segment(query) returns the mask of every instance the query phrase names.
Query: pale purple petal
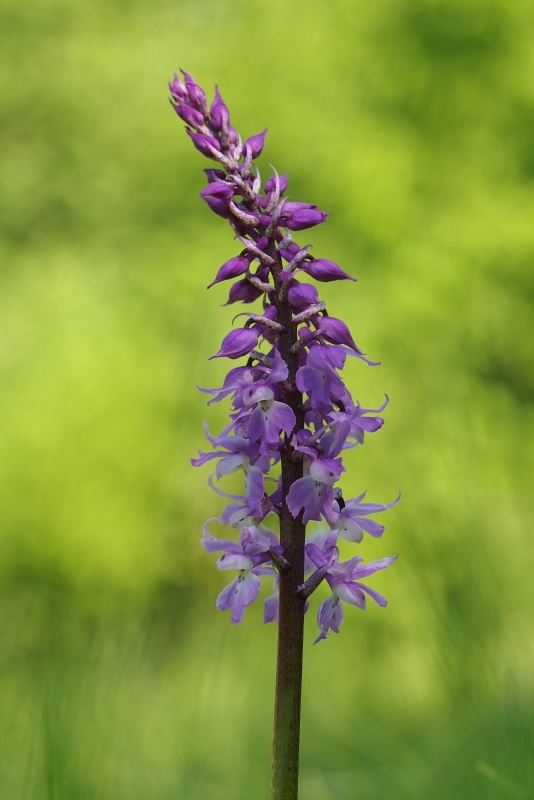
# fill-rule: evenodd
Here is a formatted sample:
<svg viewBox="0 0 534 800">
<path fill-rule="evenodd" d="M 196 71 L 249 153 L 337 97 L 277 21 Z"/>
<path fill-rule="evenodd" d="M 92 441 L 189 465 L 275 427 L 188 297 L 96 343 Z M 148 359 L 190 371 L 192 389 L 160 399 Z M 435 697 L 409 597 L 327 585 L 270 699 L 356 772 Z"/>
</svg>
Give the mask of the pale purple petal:
<svg viewBox="0 0 534 800">
<path fill-rule="evenodd" d="M 241 572 L 219 595 L 215 606 L 220 610 L 232 609 L 231 623 L 236 624 L 241 623 L 244 615 L 244 610 L 256 599 L 261 587 L 261 579 L 251 572 Z"/>
<path fill-rule="evenodd" d="M 226 553 L 219 557 L 217 561 L 217 569 L 222 570 L 232 569 L 239 570 L 244 570 L 251 569 L 253 565 L 251 559 L 242 552 L 238 553 Z"/>
<path fill-rule="evenodd" d="M 342 604 L 337 596 L 332 595 L 321 603 L 318 612 L 317 620 L 321 632 L 314 642 L 315 644 L 326 637 L 328 630 L 338 633 L 344 616 Z"/>
<path fill-rule="evenodd" d="M 233 473 L 243 466 L 244 460 L 243 456 L 239 454 L 234 454 L 222 458 L 217 465 L 215 474 L 218 479 L 222 477 Z"/>
<path fill-rule="evenodd" d="M 399 554 L 395 554 L 394 556 L 384 558 L 362 565 L 358 565 L 352 572 L 352 579 L 359 579 L 373 574 L 377 571 L 385 569 L 391 565 L 397 558 Z"/>
<path fill-rule="evenodd" d="M 340 599 L 350 604 L 357 606 L 362 610 L 366 610 L 366 601 L 364 593 L 358 584 L 348 582 L 342 583 L 336 586 L 336 591 Z"/>
<path fill-rule="evenodd" d="M 310 475 L 297 480 L 292 484 L 286 500 L 289 509 L 293 517 L 297 517 L 301 510 L 304 509 L 303 522 L 305 524 L 311 520 L 321 520 L 321 510 L 324 503 L 328 497 L 329 488 L 326 484 L 315 481 Z"/>
<path fill-rule="evenodd" d="M 365 592 L 381 607 L 386 607 L 388 603 L 387 599 L 382 595 L 376 591 L 362 584 L 361 585 L 361 589 Z"/>
<path fill-rule="evenodd" d="M 237 555 L 243 555 L 243 550 L 237 543 L 230 540 L 218 540 L 213 537 L 208 538 L 204 538 L 200 541 L 202 546 L 208 553 L 222 551 L 227 553 L 231 553 Z"/>
</svg>

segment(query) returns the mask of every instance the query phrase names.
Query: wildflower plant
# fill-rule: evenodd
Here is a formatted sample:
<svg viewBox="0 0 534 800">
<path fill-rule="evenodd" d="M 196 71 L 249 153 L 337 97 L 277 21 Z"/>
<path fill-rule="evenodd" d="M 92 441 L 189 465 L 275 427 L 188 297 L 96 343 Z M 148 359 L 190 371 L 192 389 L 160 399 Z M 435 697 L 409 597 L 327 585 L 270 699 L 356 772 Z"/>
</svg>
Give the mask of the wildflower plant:
<svg viewBox="0 0 534 800">
<path fill-rule="evenodd" d="M 231 623 L 241 623 L 247 608 L 258 598 L 263 581 L 270 582 L 270 593 L 264 601 L 264 621 L 279 623 L 271 800 L 296 800 L 297 789 L 304 616 L 314 590 L 325 580 L 332 593 L 317 607 L 318 642 L 339 631 L 346 604 L 365 611 L 368 597 L 383 608 L 388 601 L 366 583 L 374 573 L 390 566 L 396 555 L 365 564 L 359 554 L 340 562 L 339 539 L 358 545 L 365 535 L 381 538 L 385 526 L 372 518 L 395 505 L 397 498 L 386 504 L 365 501 L 365 492 L 346 500 L 337 484 L 345 470 L 341 453 L 364 443 L 365 436 L 381 429 L 388 397 L 378 409 L 364 408 L 353 399 L 340 376 L 348 357 L 373 367 L 378 363 L 368 359 L 356 344 L 345 322 L 328 314 L 313 282 L 355 281 L 330 259 L 312 257 L 309 245 L 300 246 L 292 235 L 324 223 L 329 215 L 313 204 L 293 201 L 286 196 L 288 177 L 274 172 L 263 185 L 255 160 L 263 150 L 267 130 L 243 140 L 231 123 L 229 111 L 217 88 L 209 108 L 205 92 L 186 71 L 169 84 L 172 104 L 195 148 L 213 163 L 205 171 L 208 185 L 199 194 L 212 211 L 227 221 L 239 245 L 239 253 L 220 266 L 210 286 L 229 280 L 228 304 L 259 304 L 261 308 L 236 314 L 245 323 L 229 331 L 213 358 L 247 361 L 230 369 L 221 388 L 200 389 L 211 397 L 207 404 L 231 399 L 229 422 L 217 436 L 204 424 L 209 447 L 192 460 L 194 467 L 215 464 L 207 484 L 228 502 L 219 516 L 204 523 L 202 545 L 208 553 L 218 553 L 217 568 L 230 573 L 231 579 L 216 599 L 217 609 L 230 612 Z M 243 494 L 235 495 L 223 491 L 218 481 L 239 471 L 244 474 Z M 233 538 L 217 539 L 208 528 L 212 521 L 229 526 Z M 306 524 L 313 520 L 322 524 L 306 539 Z"/>
</svg>

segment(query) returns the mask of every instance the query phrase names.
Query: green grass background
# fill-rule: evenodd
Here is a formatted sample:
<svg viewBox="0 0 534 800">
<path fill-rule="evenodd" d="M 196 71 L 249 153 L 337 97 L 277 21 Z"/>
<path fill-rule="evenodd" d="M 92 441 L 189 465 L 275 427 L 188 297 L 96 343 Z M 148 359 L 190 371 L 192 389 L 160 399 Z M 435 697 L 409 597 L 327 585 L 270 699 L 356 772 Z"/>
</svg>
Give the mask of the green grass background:
<svg viewBox="0 0 534 800">
<path fill-rule="evenodd" d="M 0 33 L 1 194 L 0 211 L 0 796 L 9 800 L 260 800 L 268 797 L 276 630 L 261 626 L 261 605 L 248 611 L 243 627 L 232 628 L 213 603 L 225 580 L 199 546 L 202 521 L 222 507 L 187 460 L 203 445 L 202 419 L 216 431 L 225 423 L 225 404 L 207 410 L 194 385 L 219 386 L 227 364 L 206 361 L 231 325 L 225 285 L 205 291 L 217 268 L 237 251 L 227 226 L 199 200 L 204 163 L 168 105 L 166 82 L 181 65 L 210 91 L 217 82 L 244 137 L 270 126 L 261 168 L 267 178 L 271 163 L 290 174 L 289 195 L 333 213 L 325 226 L 296 237 L 359 278 L 358 284 L 321 286 L 331 313 L 347 320 L 360 347 L 383 366 L 348 365 L 347 376 L 353 395 L 370 407 L 391 396 L 385 427 L 349 456 L 343 491 L 387 503 L 402 487 L 403 501 L 388 516 L 386 537 L 361 545 L 366 560 L 400 551 L 396 565 L 373 582 L 391 600 L 388 609 L 348 613 L 341 633 L 314 647 L 315 610 L 307 620 L 302 741 L 301 800 L 469 800 L 534 797 L 532 468 L 533 464 L 534 46 L 534 10 L 526 0 L 413 0 L 270 2 L 192 0 L 39 0 L 22 4 L 2 1 Z"/>
</svg>

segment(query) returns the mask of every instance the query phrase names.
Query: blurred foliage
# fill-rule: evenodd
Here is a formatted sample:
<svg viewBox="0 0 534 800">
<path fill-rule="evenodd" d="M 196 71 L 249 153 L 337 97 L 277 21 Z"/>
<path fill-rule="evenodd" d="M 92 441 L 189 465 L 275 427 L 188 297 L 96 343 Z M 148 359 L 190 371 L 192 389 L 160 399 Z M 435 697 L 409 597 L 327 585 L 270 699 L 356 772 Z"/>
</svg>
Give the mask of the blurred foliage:
<svg viewBox="0 0 534 800">
<path fill-rule="evenodd" d="M 207 361 L 231 323 L 224 285 L 204 292 L 216 269 L 236 251 L 229 231 L 198 199 L 204 164 L 166 103 L 166 80 L 182 65 L 207 88 L 217 82 L 243 135 L 270 127 L 261 170 L 289 171 L 291 198 L 314 202 L 334 215 L 324 227 L 298 238 L 360 278 L 356 287 L 323 286 L 331 313 L 346 318 L 360 347 L 384 366 L 373 370 L 351 363 L 347 383 L 365 406 L 379 405 L 386 390 L 391 398 L 385 429 L 349 455 L 345 494 L 369 490 L 370 500 L 389 501 L 401 485 L 404 500 L 390 515 L 384 541 L 363 544 L 361 553 L 370 558 L 401 551 L 397 565 L 375 585 L 391 599 L 387 611 L 348 614 L 341 634 L 312 649 L 314 618 L 308 620 L 302 739 L 302 800 L 391 800 L 532 798 L 533 690 L 534 686 L 532 511 L 534 168 L 534 10 L 526 0 L 394 0 L 256 4 L 210 0 L 96 0 L 88 4 L 51 0 L 16 5 L 2 0 L 0 64 L 1 163 L 0 310 L 0 623 L 0 795 L 11 800 L 106 800 L 267 798 L 276 630 L 261 627 L 261 607 L 250 609 L 242 628 L 233 629 L 212 604 L 225 579 L 199 547 L 201 522 L 221 508 L 187 460 L 202 445 L 202 418 L 216 431 L 224 423 L 224 407 L 207 410 L 194 385 L 219 386 L 227 365 Z"/>
</svg>

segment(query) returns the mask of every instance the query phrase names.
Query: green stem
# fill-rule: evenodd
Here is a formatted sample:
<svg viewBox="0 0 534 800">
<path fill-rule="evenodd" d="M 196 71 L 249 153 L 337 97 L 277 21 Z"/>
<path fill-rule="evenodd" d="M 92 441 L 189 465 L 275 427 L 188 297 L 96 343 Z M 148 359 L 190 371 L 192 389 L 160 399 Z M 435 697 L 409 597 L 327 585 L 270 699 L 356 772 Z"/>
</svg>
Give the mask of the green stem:
<svg viewBox="0 0 534 800">
<path fill-rule="evenodd" d="M 297 800 L 298 780 L 303 644 L 304 614 L 304 599 L 294 593 L 303 580 L 304 546 L 305 527 L 299 519 L 295 520 L 288 514 L 281 513 L 281 543 L 292 568 L 280 574 L 279 624 L 275 702 L 273 754 L 271 788 L 271 800 Z M 302 476 L 302 465 L 291 463 L 292 468 L 299 467 Z"/>
<path fill-rule="evenodd" d="M 280 516 L 280 541 L 290 567 L 279 574 L 279 624 L 275 700 L 273 753 L 271 787 L 271 800 L 297 800 L 298 784 L 304 615 L 305 599 L 295 592 L 304 580 L 305 526 L 302 522 L 302 514 L 294 519 L 288 509 L 285 500 L 293 483 L 303 476 L 302 460 L 295 460 L 293 447 L 287 441 L 281 454 L 282 486 L 283 503 Z M 298 356 L 290 351 L 296 340 L 296 326 L 293 325 L 291 307 L 286 299 L 280 299 L 278 277 L 280 266 L 274 270 L 277 293 L 278 321 L 285 327 L 280 336 L 281 353 L 289 368 L 288 384 L 291 388 L 284 400 L 293 408 L 296 418 L 296 430 L 304 428 L 304 413 L 302 409 L 302 397 L 296 386 L 295 377 L 298 366 Z M 271 254 L 279 262 L 279 255 L 274 248 Z"/>
</svg>

